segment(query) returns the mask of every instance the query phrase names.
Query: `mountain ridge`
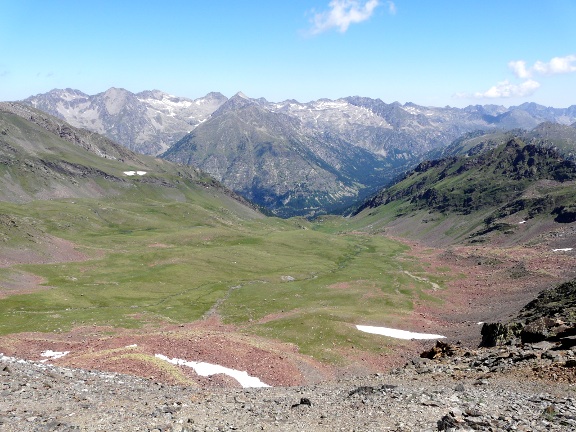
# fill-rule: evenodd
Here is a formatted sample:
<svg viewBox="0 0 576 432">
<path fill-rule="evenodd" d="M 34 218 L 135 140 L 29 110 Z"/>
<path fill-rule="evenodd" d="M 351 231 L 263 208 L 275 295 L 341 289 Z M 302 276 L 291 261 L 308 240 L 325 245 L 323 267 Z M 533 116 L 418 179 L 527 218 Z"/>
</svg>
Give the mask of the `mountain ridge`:
<svg viewBox="0 0 576 432">
<path fill-rule="evenodd" d="M 433 152 L 438 152 L 464 134 L 479 131 L 531 129 L 544 122 L 553 122 L 566 126 L 576 122 L 576 106 L 560 109 L 531 104 L 507 108 L 495 105 L 472 105 L 465 108 L 426 107 L 411 103 L 386 103 L 379 99 L 356 96 L 334 100 L 324 99 L 303 103 L 293 100 L 270 102 L 263 98 L 253 99 L 240 92 L 228 99 L 218 93 L 210 93 L 206 97 L 194 100 L 167 95 L 157 90 L 134 94 L 122 89 L 113 88 L 94 96 L 88 96 L 76 90 L 57 91 L 28 98 L 23 102 L 66 117 L 88 128 L 99 129 L 121 144 L 142 153 L 157 154 L 181 163 L 191 163 L 213 176 L 231 189 L 282 217 L 296 215 L 311 216 L 335 211 L 369 195 L 404 171 L 416 165 Z"/>
<path fill-rule="evenodd" d="M 29 97 L 21 102 L 63 119 L 74 126 L 88 129 L 103 134 L 130 149 L 145 154 L 156 155 L 164 151 L 172 144 L 205 120 L 211 113 L 227 99 L 219 93 L 215 92 L 208 93 L 205 97 L 193 100 L 174 96 L 158 90 L 143 91 L 135 94 L 124 89 L 112 87 L 104 92 L 93 95 L 88 95 L 78 90 L 70 89 L 55 89 L 47 93 Z"/>
<path fill-rule="evenodd" d="M 576 221 L 575 199 L 576 163 L 561 156 L 557 149 L 543 143 L 525 142 L 518 136 L 509 138 L 505 143 L 493 143 L 476 151 L 422 162 L 394 183 L 383 189 L 359 206 L 352 214 L 388 227 L 387 222 L 409 229 L 410 235 L 450 244 L 459 241 L 478 243 L 487 241 L 504 233 L 508 242 L 531 240 L 541 242 L 545 233 L 559 229 L 558 225 L 567 224 Z"/>
</svg>

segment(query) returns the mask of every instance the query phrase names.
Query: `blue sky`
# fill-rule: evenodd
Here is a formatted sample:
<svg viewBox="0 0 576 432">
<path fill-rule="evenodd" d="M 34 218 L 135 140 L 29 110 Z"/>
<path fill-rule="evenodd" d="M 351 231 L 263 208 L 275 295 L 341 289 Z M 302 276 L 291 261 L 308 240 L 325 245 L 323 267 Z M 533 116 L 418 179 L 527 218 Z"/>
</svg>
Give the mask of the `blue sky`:
<svg viewBox="0 0 576 432">
<path fill-rule="evenodd" d="M 16 100 L 57 88 L 75 88 L 89 94 L 99 93 L 111 87 L 122 87 L 134 92 L 157 89 L 179 96 L 198 98 L 211 91 L 218 91 L 229 97 L 239 91 L 256 98 L 263 97 L 271 101 L 294 99 L 304 102 L 321 98 L 336 98 L 355 95 L 433 106 L 483 104 L 517 105 L 528 101 L 556 107 L 576 105 L 576 0 L 436 0 L 256 0 L 252 1 L 142 0 L 0 0 L 0 100 Z"/>
</svg>

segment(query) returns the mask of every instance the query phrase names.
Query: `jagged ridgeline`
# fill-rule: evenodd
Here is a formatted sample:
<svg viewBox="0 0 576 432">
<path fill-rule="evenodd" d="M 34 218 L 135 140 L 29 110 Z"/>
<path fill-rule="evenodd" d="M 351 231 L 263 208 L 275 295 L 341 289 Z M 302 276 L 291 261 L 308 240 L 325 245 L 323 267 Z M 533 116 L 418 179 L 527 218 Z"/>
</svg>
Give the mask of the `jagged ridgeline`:
<svg viewBox="0 0 576 432">
<path fill-rule="evenodd" d="M 365 196 L 374 191 L 380 180 L 384 167 L 393 168 L 393 163 L 335 136 L 305 133 L 302 129 L 301 121 L 281 112 L 273 112 L 259 103 L 237 94 L 214 113 L 212 117 L 169 149 L 162 157 L 178 163 L 198 165 L 237 192 L 278 215 L 284 217 L 332 212 L 341 207 L 351 205 L 358 200 L 358 196 Z"/>
<path fill-rule="evenodd" d="M 557 222 L 571 222 L 575 220 L 574 216 L 576 164 L 562 157 L 558 150 L 547 144 L 527 144 L 519 138 L 511 138 L 506 143 L 478 153 L 473 151 L 464 156 L 457 156 L 420 163 L 415 169 L 407 173 L 399 182 L 381 191 L 361 206 L 355 213 L 395 203 L 396 216 L 419 210 L 427 210 L 435 213 L 465 215 L 481 212 L 486 214 L 485 222 L 489 227 L 499 219 L 520 212 L 528 218 L 541 214 L 554 215 Z"/>
</svg>

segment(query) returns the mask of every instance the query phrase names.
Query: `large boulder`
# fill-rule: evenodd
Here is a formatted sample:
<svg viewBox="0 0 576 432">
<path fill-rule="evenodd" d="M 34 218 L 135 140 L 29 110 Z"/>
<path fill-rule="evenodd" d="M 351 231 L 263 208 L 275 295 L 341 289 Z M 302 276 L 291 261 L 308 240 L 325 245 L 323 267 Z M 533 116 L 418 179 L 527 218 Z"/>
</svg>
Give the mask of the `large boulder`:
<svg viewBox="0 0 576 432">
<path fill-rule="evenodd" d="M 524 307 L 515 318 L 507 323 L 485 323 L 481 329 L 482 339 L 481 346 L 488 347 L 510 344 L 519 338 L 522 343 L 536 343 L 542 341 L 561 341 L 565 338 L 576 335 L 576 279 L 547 290 L 543 291 L 538 297 Z"/>
<path fill-rule="evenodd" d="M 519 337 L 523 326 L 519 323 L 484 323 L 481 330 L 482 340 L 480 346 L 485 347 L 491 347 L 510 344 Z"/>
</svg>

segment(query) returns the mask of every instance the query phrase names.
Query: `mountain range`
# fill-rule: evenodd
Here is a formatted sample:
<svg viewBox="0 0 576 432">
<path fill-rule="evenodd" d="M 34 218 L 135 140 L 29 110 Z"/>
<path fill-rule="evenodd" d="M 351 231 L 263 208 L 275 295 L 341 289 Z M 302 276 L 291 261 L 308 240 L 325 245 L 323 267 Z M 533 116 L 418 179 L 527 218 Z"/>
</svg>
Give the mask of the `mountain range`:
<svg viewBox="0 0 576 432">
<path fill-rule="evenodd" d="M 353 214 L 371 217 L 393 231 L 392 224 L 402 228 L 403 235 L 439 242 L 462 242 L 481 243 L 487 241 L 496 234 L 507 234 L 498 241 L 513 244 L 529 241 L 542 241 L 545 232 L 558 229 L 558 224 L 576 222 L 576 188 L 576 163 L 564 157 L 558 149 L 542 142 L 523 141 L 520 137 L 503 133 L 486 135 L 483 141 L 477 137 L 468 139 L 476 143 L 473 147 L 466 145 L 467 140 L 458 141 L 460 145 L 452 148 L 455 155 L 422 162 L 396 182 L 384 188 L 361 205 Z M 568 235 L 555 233 L 559 240 L 571 245 Z M 533 133 L 525 132 L 525 137 L 530 137 Z"/>
<path fill-rule="evenodd" d="M 155 90 L 135 94 L 123 89 L 113 88 L 91 97 L 75 89 L 57 90 L 27 98 L 24 103 L 64 119 L 74 125 L 98 132 L 137 152 L 158 155 L 172 161 L 195 166 L 205 171 L 228 187 L 279 216 L 303 215 L 307 216 L 338 211 L 375 192 L 389 181 L 435 152 L 440 151 L 464 134 L 473 132 L 506 131 L 517 129 L 531 130 L 545 121 L 569 128 L 576 122 L 576 105 L 563 109 L 552 108 L 530 103 L 508 108 L 494 105 L 478 105 L 462 108 L 421 106 L 411 103 L 386 103 L 380 100 L 363 97 L 348 97 L 336 100 L 322 99 L 306 103 L 290 100 L 278 103 L 248 97 L 239 92 L 229 99 L 216 92 L 195 100 L 177 97 Z"/>
</svg>

